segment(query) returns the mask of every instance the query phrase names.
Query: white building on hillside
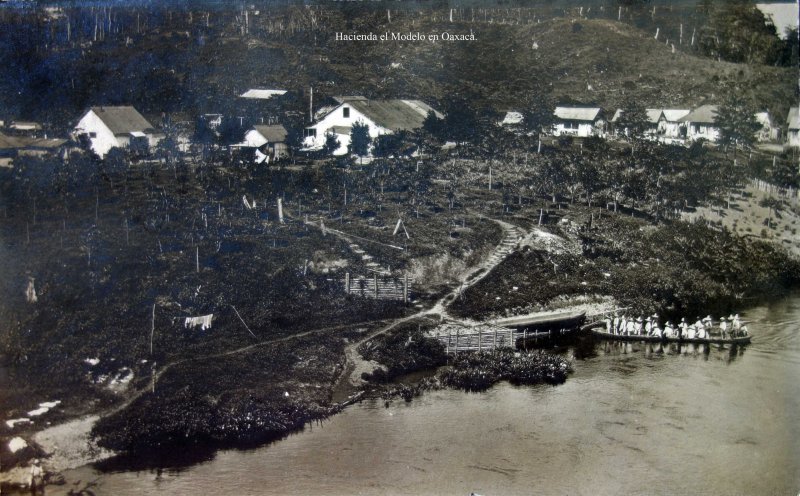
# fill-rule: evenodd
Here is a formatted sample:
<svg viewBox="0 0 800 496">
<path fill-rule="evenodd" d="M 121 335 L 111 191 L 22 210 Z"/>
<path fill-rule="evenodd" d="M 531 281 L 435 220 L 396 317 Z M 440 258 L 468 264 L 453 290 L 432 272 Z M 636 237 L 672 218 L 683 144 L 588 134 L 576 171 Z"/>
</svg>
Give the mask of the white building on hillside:
<svg viewBox="0 0 800 496">
<path fill-rule="evenodd" d="M 281 125 L 256 125 L 245 134 L 244 141 L 238 147 L 255 149 L 254 156 L 256 162 L 261 163 L 279 159 L 288 156 L 287 135 L 286 129 Z"/>
<path fill-rule="evenodd" d="M 762 127 L 755 133 L 756 139 L 759 142 L 779 142 L 780 138 L 780 127 L 775 125 L 769 112 L 765 111 L 755 113 L 755 117 L 757 121 Z"/>
<path fill-rule="evenodd" d="M 305 129 L 304 147 L 309 150 L 319 150 L 325 145 L 326 135 L 332 133 L 337 137 L 340 145 L 338 149 L 334 151 L 334 155 L 342 155 L 347 153 L 350 142 L 350 136 L 353 124 L 362 122 L 368 126 L 369 136 L 374 139 L 379 136 L 404 130 L 408 131 L 420 128 L 430 111 L 434 112 L 437 117 L 442 118 L 442 115 L 423 102 L 416 100 L 393 99 L 389 100 L 369 100 L 361 96 L 335 97 L 340 103 L 321 116 L 316 124 Z"/>
<path fill-rule="evenodd" d="M 685 124 L 681 123 L 681 119 L 690 113 L 689 109 L 666 109 L 661 109 L 661 114 L 658 121 L 657 128 L 657 133 L 662 139 L 671 140 L 676 140 L 683 139 L 686 134 L 686 128 Z"/>
<path fill-rule="evenodd" d="M 718 107 L 715 105 L 704 105 L 693 110 L 678 121 L 686 126 L 686 138 L 690 141 L 695 141 L 700 139 L 704 139 L 711 142 L 717 142 L 720 136 L 719 129 L 715 122 Z"/>
<path fill-rule="evenodd" d="M 73 135 L 77 141 L 86 140 L 89 146 L 96 154 L 102 158 L 114 147 L 127 148 L 141 152 L 147 152 L 159 142 L 165 136 L 159 132 L 132 106 L 103 106 L 99 107 L 93 107 L 83 115 L 73 130 Z"/>
<path fill-rule="evenodd" d="M 555 136 L 567 135 L 580 137 L 597 136 L 603 136 L 605 132 L 605 121 L 602 109 L 598 107 L 575 107 L 557 106 L 554 111 L 555 121 L 553 128 L 553 132 Z"/>
</svg>

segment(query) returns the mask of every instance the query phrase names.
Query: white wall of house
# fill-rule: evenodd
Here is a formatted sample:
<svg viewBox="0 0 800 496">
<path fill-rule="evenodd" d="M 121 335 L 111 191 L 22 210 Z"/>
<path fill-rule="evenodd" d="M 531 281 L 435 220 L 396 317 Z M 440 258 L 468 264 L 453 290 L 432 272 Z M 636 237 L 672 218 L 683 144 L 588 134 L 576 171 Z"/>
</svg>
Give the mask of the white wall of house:
<svg viewBox="0 0 800 496">
<path fill-rule="evenodd" d="M 314 130 L 316 135 L 310 136 L 306 136 L 303 143 L 306 148 L 315 150 L 320 149 L 324 146 L 327 131 L 334 132 L 332 128 L 337 127 L 345 127 L 350 128 L 357 122 L 362 122 L 368 126 L 369 136 L 373 139 L 381 135 L 393 133 L 392 131 L 376 124 L 376 123 L 358 111 L 347 103 L 343 103 L 327 114 L 324 118 L 314 125 L 307 128 L 305 131 Z M 347 153 L 350 140 L 350 133 L 345 134 L 336 134 L 341 146 L 334 153 L 334 155 L 342 155 Z"/>
<path fill-rule="evenodd" d="M 717 142 L 719 138 L 719 129 L 711 124 L 689 122 L 687 125 L 687 139 L 691 141 L 695 141 L 700 139 L 704 139 L 713 142 Z"/>
<path fill-rule="evenodd" d="M 658 123 L 658 134 L 659 134 L 667 138 L 672 138 L 674 139 L 681 138 L 681 126 L 679 122 L 671 121 L 662 118 Z"/>
<path fill-rule="evenodd" d="M 593 123 L 577 121 L 562 121 L 556 123 L 554 126 L 554 135 L 559 136 L 565 135 L 581 137 L 588 137 L 594 135 L 600 135 Z"/>
<path fill-rule="evenodd" d="M 800 147 L 800 129 L 789 129 L 787 135 L 787 144 L 791 147 Z"/>
<path fill-rule="evenodd" d="M 75 136 L 86 134 L 88 137 L 92 151 L 102 158 L 106 155 L 111 148 L 116 147 L 124 146 L 96 114 L 91 109 L 80 120 L 74 129 Z"/>
</svg>

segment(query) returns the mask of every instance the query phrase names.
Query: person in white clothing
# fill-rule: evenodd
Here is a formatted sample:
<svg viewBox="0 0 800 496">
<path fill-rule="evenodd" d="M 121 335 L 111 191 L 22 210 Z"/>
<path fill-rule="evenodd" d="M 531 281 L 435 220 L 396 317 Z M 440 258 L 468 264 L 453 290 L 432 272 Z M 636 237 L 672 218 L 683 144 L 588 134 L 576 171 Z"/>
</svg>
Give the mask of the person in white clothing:
<svg viewBox="0 0 800 496">
<path fill-rule="evenodd" d="M 30 478 L 30 484 L 31 494 L 35 496 L 39 494 L 45 495 L 44 471 L 41 465 L 40 460 L 34 459 L 31 467 Z"/>
</svg>

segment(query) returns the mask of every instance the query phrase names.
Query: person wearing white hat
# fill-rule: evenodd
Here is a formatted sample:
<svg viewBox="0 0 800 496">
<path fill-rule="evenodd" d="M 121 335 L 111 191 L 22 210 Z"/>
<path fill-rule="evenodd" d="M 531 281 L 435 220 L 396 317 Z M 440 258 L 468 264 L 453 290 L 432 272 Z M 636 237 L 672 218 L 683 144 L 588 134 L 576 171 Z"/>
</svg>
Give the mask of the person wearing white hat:
<svg viewBox="0 0 800 496">
<path fill-rule="evenodd" d="M 674 329 L 673 329 L 671 321 L 667 321 L 665 325 L 664 332 L 664 336 L 668 338 L 670 338 L 674 337 Z"/>
<path fill-rule="evenodd" d="M 646 319 L 644 326 L 644 331 L 645 335 L 651 335 L 652 329 L 652 323 L 651 318 L 649 315 Z"/>
<path fill-rule="evenodd" d="M 721 338 L 723 339 L 727 338 L 726 337 L 728 325 L 726 319 L 723 315 L 720 320 L 720 325 L 719 323 Z"/>
<path fill-rule="evenodd" d="M 738 334 L 741 329 L 741 322 L 738 314 L 735 314 L 731 320 L 731 326 L 734 333 L 734 334 Z"/>
<path fill-rule="evenodd" d="M 638 317 L 635 324 L 634 329 L 634 334 L 637 335 L 641 335 L 642 333 L 642 321 L 641 317 Z"/>
</svg>

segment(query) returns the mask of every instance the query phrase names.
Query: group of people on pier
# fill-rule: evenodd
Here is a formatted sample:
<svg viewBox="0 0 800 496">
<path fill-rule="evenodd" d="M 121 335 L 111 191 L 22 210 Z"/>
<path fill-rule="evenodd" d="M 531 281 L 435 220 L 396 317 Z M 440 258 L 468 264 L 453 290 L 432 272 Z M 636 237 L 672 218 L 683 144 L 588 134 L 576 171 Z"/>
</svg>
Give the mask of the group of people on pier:
<svg viewBox="0 0 800 496">
<path fill-rule="evenodd" d="M 636 336 L 650 336 L 664 338 L 691 339 L 709 339 L 713 338 L 726 339 L 744 336 L 748 334 L 747 328 L 740 319 L 738 314 L 720 318 L 717 326 L 710 315 L 704 318 L 698 317 L 695 323 L 688 323 L 684 317 L 677 325 L 673 325 L 671 321 L 667 321 L 662 328 L 657 313 L 644 319 L 640 316 L 636 318 L 615 313 L 613 317 L 609 316 L 604 320 L 607 333 L 615 335 Z"/>
</svg>

